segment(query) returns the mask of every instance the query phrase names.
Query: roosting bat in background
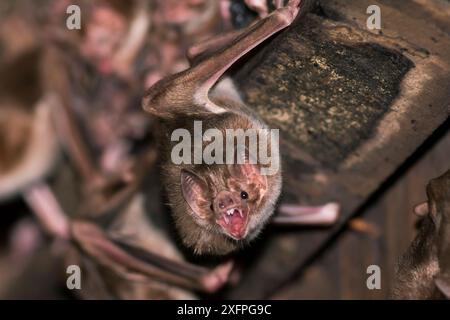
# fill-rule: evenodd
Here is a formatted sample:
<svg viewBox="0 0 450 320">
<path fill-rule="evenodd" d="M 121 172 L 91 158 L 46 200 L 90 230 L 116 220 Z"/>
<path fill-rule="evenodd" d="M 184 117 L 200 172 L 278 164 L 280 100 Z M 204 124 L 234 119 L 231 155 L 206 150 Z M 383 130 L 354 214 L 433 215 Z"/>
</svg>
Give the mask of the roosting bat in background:
<svg viewBox="0 0 450 320">
<path fill-rule="evenodd" d="M 4 27 L 8 22 L 13 24 L 16 30 L 33 36 L 15 38 L 6 31 L 0 34 L 0 41 L 4 54 L 0 63 L 0 202 L 21 195 L 30 208 L 34 212 L 46 231 L 55 236 L 64 237 L 67 233 L 68 227 L 67 222 L 50 188 L 45 180 L 54 168 L 60 150 L 53 119 L 53 112 L 57 107 L 55 98 L 42 90 L 42 79 L 40 71 L 41 46 L 36 41 L 36 34 L 27 24 L 22 22 L 16 15 L 11 15 L 8 20 L 2 22 L 1 30 L 10 30 Z"/>
<path fill-rule="evenodd" d="M 259 134 L 268 127 L 244 105 L 230 79 L 226 78 L 214 86 L 226 71 L 240 58 L 270 36 L 290 25 L 297 15 L 301 1 L 289 1 L 286 6 L 278 8 L 265 18 L 248 27 L 238 35 L 225 36 L 214 39 L 190 51 L 194 65 L 188 70 L 161 80 L 149 89 L 143 103 L 145 110 L 161 119 L 162 132 L 163 174 L 169 204 L 172 210 L 176 226 L 184 244 L 199 254 L 227 254 L 239 248 L 256 237 L 272 215 L 281 189 L 281 171 L 265 175 L 262 171 L 267 167 L 260 162 L 250 161 L 251 157 L 246 155 L 244 163 L 222 164 L 189 163 L 173 164 L 171 157 L 171 151 L 175 144 L 169 140 L 173 131 L 180 128 L 188 130 L 191 137 L 195 135 L 195 121 L 201 121 L 204 130 L 217 129 L 224 133 L 228 130 L 257 130 Z M 267 139 L 258 145 L 259 152 L 266 142 L 271 154 L 271 162 L 279 160 L 278 148 L 271 139 Z M 244 143 L 244 149 L 252 147 Z M 238 147 L 231 152 L 237 152 Z"/>
<path fill-rule="evenodd" d="M 120 168 L 107 173 L 98 163 L 88 147 L 90 142 L 81 133 L 80 124 L 74 116 L 75 107 L 84 107 L 82 120 L 90 122 L 97 103 L 103 103 L 109 117 L 117 111 L 111 103 L 126 101 L 117 97 L 124 92 L 109 86 L 111 95 L 87 96 L 85 105 L 78 104 L 83 96 L 83 82 L 89 75 L 84 73 L 82 57 L 98 66 L 108 65 L 108 56 L 99 56 L 95 50 L 83 56 L 77 52 L 76 42 L 72 45 L 56 35 L 48 45 L 43 56 L 45 79 L 43 86 L 46 92 L 57 97 L 58 107 L 52 110 L 57 121 L 57 130 L 66 149 L 68 158 L 81 178 L 81 209 L 67 222 L 70 232 L 64 232 L 70 242 L 63 242 L 70 245 L 78 255 L 70 261 L 87 271 L 86 289 L 81 293 L 82 297 L 139 299 L 148 298 L 193 298 L 188 290 L 176 289 L 179 288 L 211 292 L 216 290 L 226 282 L 232 263 L 226 262 L 211 269 L 187 263 L 168 237 L 162 236 L 163 232 L 147 218 L 147 209 L 143 207 L 140 187 L 142 178 L 147 175 L 149 167 L 153 165 L 156 153 L 149 140 L 138 154 L 125 154 L 130 158 L 132 166 L 126 169 L 128 180 L 123 177 Z M 126 57 L 135 56 L 138 42 L 146 35 L 146 23 L 142 23 L 141 16 L 146 14 L 140 11 L 131 24 L 126 43 L 130 44 L 130 38 L 135 38 L 134 44 L 120 50 Z M 94 23 L 88 25 L 93 34 L 89 41 L 84 38 L 80 38 L 82 44 L 96 46 L 95 35 L 99 29 L 106 28 L 98 16 Z M 107 68 L 99 70 L 105 76 L 101 80 L 106 83 L 112 77 Z M 127 125 L 123 119 L 128 113 L 119 113 L 118 119 L 121 125 Z M 152 202 L 159 204 L 160 200 L 153 191 Z M 112 132 L 117 134 L 117 125 L 109 123 Z M 141 32 L 136 33 L 132 28 L 139 23 Z M 100 7 L 101 12 L 111 12 L 112 8 Z M 123 70 L 134 70 L 134 65 L 130 64 Z M 152 217 L 158 215 L 157 210 L 150 210 Z M 112 145 L 117 145 L 117 138 L 112 136 Z M 87 133 L 87 137 L 96 137 L 95 132 Z M 113 226 L 114 231 L 109 228 L 111 221 L 116 222 Z M 88 88 L 97 92 L 99 87 Z M 132 89 L 139 90 L 132 82 Z M 128 82 L 137 81 L 129 77 Z M 117 230 L 122 231 L 126 228 L 126 235 Z M 98 180 L 102 185 L 96 187 Z M 131 58 L 123 61 L 135 60 Z"/>
<path fill-rule="evenodd" d="M 421 219 L 418 234 L 407 251 L 400 259 L 396 272 L 396 279 L 392 294 L 395 299 L 432 299 L 445 298 L 450 299 L 450 170 L 440 177 L 432 180 L 427 187 L 428 202 L 417 206 L 414 211 Z"/>
</svg>

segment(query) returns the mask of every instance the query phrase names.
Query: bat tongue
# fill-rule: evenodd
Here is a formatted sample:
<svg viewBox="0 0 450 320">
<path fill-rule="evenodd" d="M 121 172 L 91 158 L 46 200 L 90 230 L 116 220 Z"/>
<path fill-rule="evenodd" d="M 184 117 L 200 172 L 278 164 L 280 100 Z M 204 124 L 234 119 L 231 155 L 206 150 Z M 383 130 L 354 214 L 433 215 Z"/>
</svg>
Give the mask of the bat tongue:
<svg viewBox="0 0 450 320">
<path fill-rule="evenodd" d="M 219 221 L 219 224 L 232 236 L 237 239 L 243 238 L 246 229 L 247 219 L 247 215 L 244 211 L 237 209 L 229 209 L 224 213 Z"/>
</svg>

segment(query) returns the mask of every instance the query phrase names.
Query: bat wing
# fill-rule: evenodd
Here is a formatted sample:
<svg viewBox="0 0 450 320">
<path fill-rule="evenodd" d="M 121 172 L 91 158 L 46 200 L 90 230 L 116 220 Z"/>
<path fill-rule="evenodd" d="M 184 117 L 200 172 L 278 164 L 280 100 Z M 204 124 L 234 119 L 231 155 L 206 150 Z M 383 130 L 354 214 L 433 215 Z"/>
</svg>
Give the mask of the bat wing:
<svg viewBox="0 0 450 320">
<path fill-rule="evenodd" d="M 145 250 L 135 245 L 127 243 L 121 240 L 112 238 L 100 228 L 93 223 L 83 220 L 77 220 L 72 222 L 72 235 L 75 242 L 84 253 L 90 256 L 98 263 L 103 266 L 113 270 L 130 280 L 134 279 L 133 275 L 137 274 L 146 278 L 150 281 L 153 279 L 181 287 L 209 292 L 213 292 L 219 289 L 226 281 L 232 266 L 228 262 L 213 269 L 209 269 L 184 262 L 179 262 L 164 257 L 156 253 Z"/>
</svg>

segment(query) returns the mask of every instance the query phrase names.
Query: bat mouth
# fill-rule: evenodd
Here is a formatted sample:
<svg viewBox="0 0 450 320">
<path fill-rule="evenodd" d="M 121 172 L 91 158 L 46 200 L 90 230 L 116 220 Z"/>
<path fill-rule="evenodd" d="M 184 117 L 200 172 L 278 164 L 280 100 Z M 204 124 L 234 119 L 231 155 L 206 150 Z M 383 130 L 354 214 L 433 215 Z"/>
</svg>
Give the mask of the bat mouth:
<svg viewBox="0 0 450 320">
<path fill-rule="evenodd" d="M 231 208 L 222 212 L 222 213 L 217 221 L 218 224 L 223 228 L 227 235 L 236 240 L 240 240 L 244 238 L 246 234 L 247 228 L 248 216 L 247 211 L 239 208 Z"/>
</svg>

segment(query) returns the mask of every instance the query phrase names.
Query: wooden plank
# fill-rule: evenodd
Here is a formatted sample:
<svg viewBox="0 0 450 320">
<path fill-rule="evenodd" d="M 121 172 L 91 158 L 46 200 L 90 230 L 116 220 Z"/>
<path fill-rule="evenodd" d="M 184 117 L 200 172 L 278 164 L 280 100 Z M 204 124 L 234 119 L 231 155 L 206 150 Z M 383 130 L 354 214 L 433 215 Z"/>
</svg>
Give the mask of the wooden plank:
<svg viewBox="0 0 450 320">
<path fill-rule="evenodd" d="M 284 159 L 285 187 L 283 194 L 283 201 L 317 204 L 333 200 L 341 201 L 343 208 L 342 220 L 332 229 L 284 230 L 269 230 L 254 251 L 247 252 L 246 257 L 251 260 L 240 284 L 229 289 L 225 296 L 233 298 L 265 298 L 287 281 L 318 252 L 356 210 L 414 151 L 438 127 L 447 119 L 450 113 L 450 59 L 449 4 L 438 1 L 338 1 L 322 1 L 322 8 L 298 21 L 292 28 L 282 33 L 257 54 L 251 57 L 235 75 L 247 101 L 272 127 L 280 128 Z M 382 9 L 382 33 L 366 31 L 366 7 L 377 3 Z"/>
<path fill-rule="evenodd" d="M 412 208 L 426 199 L 425 187 L 430 179 L 439 176 L 449 168 L 448 155 L 450 148 L 450 129 L 446 134 L 396 181 L 392 184 L 365 210 L 361 213 L 360 218 L 371 224 L 380 232 L 378 237 L 348 228 L 341 235 L 316 261 L 306 268 L 302 275 L 296 277 L 287 285 L 277 292 L 274 298 L 295 299 L 310 299 L 310 292 L 314 292 L 313 299 L 384 299 L 389 297 L 395 275 L 394 268 L 399 258 L 409 246 L 416 233 L 415 223 L 417 218 L 412 212 Z M 368 290 L 366 286 L 367 276 L 366 272 L 367 266 L 373 264 L 380 265 L 382 278 L 381 290 Z M 314 276 L 315 270 L 321 270 L 320 277 Z M 327 279 L 327 286 L 321 283 L 322 279 Z M 339 286 L 334 285 L 335 279 L 339 280 Z M 334 264 L 339 264 L 339 270 L 335 268 Z"/>
</svg>

